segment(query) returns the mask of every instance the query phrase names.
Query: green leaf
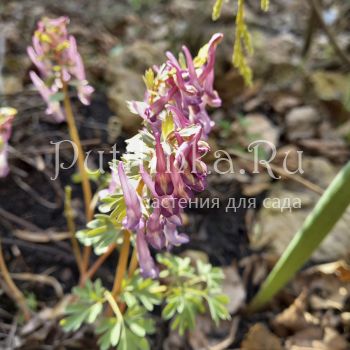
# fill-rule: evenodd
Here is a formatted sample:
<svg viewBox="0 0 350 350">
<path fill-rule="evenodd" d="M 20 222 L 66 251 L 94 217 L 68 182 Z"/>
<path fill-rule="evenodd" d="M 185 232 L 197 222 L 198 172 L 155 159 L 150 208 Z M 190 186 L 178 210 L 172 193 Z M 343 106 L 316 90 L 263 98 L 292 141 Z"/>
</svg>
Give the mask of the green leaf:
<svg viewBox="0 0 350 350">
<path fill-rule="evenodd" d="M 122 327 L 122 326 L 121 322 L 117 322 L 113 328 L 112 327 L 111 336 L 111 344 L 112 346 L 116 346 L 118 343 L 120 338 Z"/>
<path fill-rule="evenodd" d="M 60 324 L 66 332 L 78 330 L 84 322 L 88 316 L 88 311 L 80 308 L 79 312 L 65 318 L 66 319 L 61 320 Z"/>
<path fill-rule="evenodd" d="M 99 336 L 98 344 L 99 344 L 101 350 L 107 350 L 111 347 L 117 347 L 118 350 L 149 350 L 150 348 L 146 335 L 154 332 L 153 320 L 151 320 L 147 314 L 145 309 L 137 305 L 127 309 L 121 320 L 116 317 L 104 318 L 96 328 L 96 332 Z"/>
<path fill-rule="evenodd" d="M 226 306 L 229 300 L 227 296 L 223 294 L 221 284 L 223 280 L 224 276 L 223 272 L 220 268 L 214 267 L 210 264 L 199 261 L 196 262 L 196 269 L 194 268 L 190 258 L 186 257 L 185 258 L 174 256 L 170 254 L 157 255 L 158 262 L 162 264 L 166 269 L 161 272 L 167 272 L 162 274 L 166 276 L 167 285 L 166 298 L 166 305 L 163 309 L 162 316 L 164 319 L 168 320 L 173 318 L 172 329 L 178 330 L 181 336 L 188 329 L 194 329 L 196 317 L 207 310 L 206 306 L 207 304 L 212 318 L 216 323 L 223 319 L 229 319 L 230 317 Z"/>
<path fill-rule="evenodd" d="M 111 195 L 101 199 L 101 203 L 98 208 L 100 212 L 105 214 L 110 212 L 118 207 L 123 207 L 119 209 L 121 210 L 124 209 L 125 211 L 125 203 L 122 194 L 115 194 Z"/>
<path fill-rule="evenodd" d="M 109 246 L 113 243 L 121 243 L 123 238 L 121 226 L 117 225 L 108 215 L 100 214 L 96 214 L 95 219 L 87 224 L 87 229 L 78 231 L 76 234 L 77 239 L 83 244 L 87 246 L 94 246 L 94 252 L 98 255 L 103 254 Z"/>
<path fill-rule="evenodd" d="M 227 305 L 229 301 L 229 299 L 226 295 L 220 294 L 217 295 L 208 297 L 207 301 L 209 308 L 210 313 L 212 318 L 217 325 L 220 320 L 226 320 L 230 319 L 230 316 L 227 309 Z"/>
<path fill-rule="evenodd" d="M 123 281 L 123 284 L 121 297 L 129 307 L 131 307 L 138 303 L 144 306 L 148 311 L 152 311 L 155 305 L 160 305 L 163 298 L 163 294 L 165 287 L 160 285 L 159 281 L 150 279 L 151 278 L 145 279 L 140 275 L 140 271 L 138 269 L 131 277 Z"/>
<path fill-rule="evenodd" d="M 103 304 L 101 303 L 96 303 L 90 307 L 89 313 L 87 319 L 87 323 L 93 323 L 101 312 L 103 308 Z"/>
<path fill-rule="evenodd" d="M 79 329 L 83 323 L 94 323 L 99 315 L 101 314 L 103 309 L 103 305 L 105 301 L 104 294 L 104 289 L 100 280 L 96 280 L 94 284 L 89 279 L 86 283 L 84 288 L 79 287 L 73 288 L 73 293 L 77 299 L 71 304 L 67 305 L 65 312 L 67 316 L 60 323 L 65 331 L 75 331 Z"/>
<path fill-rule="evenodd" d="M 140 337 L 144 337 L 146 333 L 145 329 L 139 324 L 137 323 L 130 323 L 129 326 L 131 331 L 136 335 Z"/>
<path fill-rule="evenodd" d="M 124 325 L 123 325 L 122 321 L 115 317 L 106 318 L 102 319 L 100 325 L 96 329 L 96 334 L 100 335 L 98 342 L 101 350 L 108 350 L 112 346 L 117 346 L 120 340 Z"/>
<path fill-rule="evenodd" d="M 177 308 L 176 301 L 169 301 L 167 305 L 165 307 L 162 312 L 162 317 L 167 320 L 171 319 L 174 315 L 176 312 Z"/>
</svg>

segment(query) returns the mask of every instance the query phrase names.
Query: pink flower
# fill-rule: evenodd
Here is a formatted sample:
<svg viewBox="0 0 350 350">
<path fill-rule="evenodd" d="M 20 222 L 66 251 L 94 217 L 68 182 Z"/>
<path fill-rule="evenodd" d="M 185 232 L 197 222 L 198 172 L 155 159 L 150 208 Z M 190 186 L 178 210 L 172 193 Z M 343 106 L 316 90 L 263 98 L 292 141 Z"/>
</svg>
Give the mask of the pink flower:
<svg viewBox="0 0 350 350">
<path fill-rule="evenodd" d="M 79 100 L 85 105 L 89 105 L 91 95 L 94 90 L 87 82 L 85 72 L 84 65 L 81 57 L 78 51 L 76 41 L 74 37 L 68 34 L 67 27 L 69 21 L 68 17 L 61 17 L 54 19 L 43 18 L 39 23 L 32 40 L 32 47 L 27 48 L 28 55 L 38 70 L 42 79 L 34 72 L 29 72 L 33 83 L 41 95 L 48 106 L 46 113 L 53 116 L 55 122 L 61 122 L 66 119 L 60 105 L 60 96 L 57 94 L 62 91 L 63 84 L 69 84 L 75 87 L 77 90 Z"/>
<path fill-rule="evenodd" d="M 31 71 L 30 76 L 34 85 L 40 94 L 47 105 L 46 113 L 53 116 L 55 122 L 60 123 L 64 121 L 65 117 L 59 102 L 54 100 L 53 97 L 58 91 L 57 86 L 54 85 L 50 88 L 45 84 L 43 80 L 41 80 L 35 72 Z"/>
<path fill-rule="evenodd" d="M 8 142 L 10 138 L 12 129 L 12 124 L 15 116 L 17 112 L 14 108 L 4 107 L 0 109 L 0 178 L 5 177 L 9 174 L 8 155 Z"/>
</svg>

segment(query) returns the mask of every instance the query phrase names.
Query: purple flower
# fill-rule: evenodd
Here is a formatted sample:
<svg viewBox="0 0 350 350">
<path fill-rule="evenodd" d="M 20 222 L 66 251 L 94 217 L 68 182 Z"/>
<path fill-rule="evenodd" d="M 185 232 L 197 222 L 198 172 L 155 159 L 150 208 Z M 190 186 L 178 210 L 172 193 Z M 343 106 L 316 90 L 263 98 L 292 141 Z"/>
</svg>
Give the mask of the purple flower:
<svg viewBox="0 0 350 350">
<path fill-rule="evenodd" d="M 177 200 L 174 196 L 170 195 L 159 195 L 155 188 L 155 183 L 151 176 L 147 172 L 144 168 L 142 164 L 140 166 L 140 173 L 143 180 L 145 184 L 150 191 L 153 197 L 153 205 L 159 208 L 162 215 L 166 217 L 170 217 L 174 215 L 178 215 L 180 209 L 179 204 Z"/>
<path fill-rule="evenodd" d="M 131 185 L 126 175 L 124 170 L 123 163 L 119 161 L 118 168 L 118 173 L 122 190 L 123 191 L 126 208 L 126 213 L 127 213 L 126 217 L 123 222 L 124 227 L 130 230 L 133 230 L 137 228 L 140 222 L 142 216 L 141 209 L 140 201 L 137 194 L 135 189 Z"/>
<path fill-rule="evenodd" d="M 189 239 L 187 235 L 183 234 L 179 234 L 177 230 L 177 225 L 169 220 L 168 219 L 164 227 L 164 234 L 168 243 L 169 248 L 170 247 L 174 246 L 178 246 L 189 242 Z"/>
<path fill-rule="evenodd" d="M 161 217 L 161 212 L 159 207 L 156 207 L 151 214 L 148 220 L 147 219 L 146 234 L 146 238 L 148 243 L 154 248 L 159 250 L 164 248 L 166 244 L 166 242 L 164 234 L 164 218 Z"/>
<path fill-rule="evenodd" d="M 156 141 L 156 165 L 155 186 L 155 190 L 159 196 L 172 195 L 174 188 L 169 171 L 167 163 L 168 158 L 165 154 L 160 140 L 160 136 L 158 133 L 155 135 Z"/>
<path fill-rule="evenodd" d="M 158 275 L 158 270 L 155 265 L 155 263 L 151 255 L 145 236 L 145 226 L 143 220 L 142 220 L 136 234 L 136 245 L 141 274 L 145 278 L 156 278 Z"/>
<path fill-rule="evenodd" d="M 193 58 L 189 50 L 183 46 L 187 66 L 180 64 L 173 54 L 167 53 L 167 62 L 159 67 L 154 67 L 153 71 L 147 71 L 145 78 L 147 88 L 144 101 L 128 101 L 129 109 L 143 119 L 144 127 L 137 142 L 143 142 L 145 147 L 141 150 L 139 172 L 132 175 L 138 180 L 138 192 L 131 186 L 123 167 L 123 162 L 119 162 L 118 171 L 120 184 L 124 194 L 127 214 L 122 224 L 127 228 L 136 232 L 136 243 L 142 276 L 156 278 L 157 270 L 149 249 L 149 245 L 158 250 L 171 248 L 188 242 L 189 238 L 177 230 L 182 223 L 183 208 L 194 195 L 194 192 L 202 191 L 206 187 L 207 165 L 200 159 L 209 151 L 209 145 L 205 142 L 213 124 L 206 110 L 206 106 L 218 107 L 222 102 L 213 87 L 214 75 L 215 49 L 222 38 L 222 34 L 215 34 L 208 43 L 200 51 L 197 57 Z"/>
</svg>

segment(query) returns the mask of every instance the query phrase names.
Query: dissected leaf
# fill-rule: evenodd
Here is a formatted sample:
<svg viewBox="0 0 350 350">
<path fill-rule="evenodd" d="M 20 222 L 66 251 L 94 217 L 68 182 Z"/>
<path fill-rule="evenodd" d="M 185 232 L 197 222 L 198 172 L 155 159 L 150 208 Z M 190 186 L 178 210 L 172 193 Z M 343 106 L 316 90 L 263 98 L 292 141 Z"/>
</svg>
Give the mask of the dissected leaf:
<svg viewBox="0 0 350 350">
<path fill-rule="evenodd" d="M 75 331 L 79 329 L 83 323 L 94 323 L 103 310 L 103 305 L 105 301 L 104 294 L 105 290 L 100 280 L 97 280 L 93 283 L 88 280 L 84 287 L 77 287 L 73 289 L 73 294 L 78 298 L 73 304 L 68 305 L 65 311 L 67 317 L 61 321 L 61 325 L 65 331 Z"/>
</svg>

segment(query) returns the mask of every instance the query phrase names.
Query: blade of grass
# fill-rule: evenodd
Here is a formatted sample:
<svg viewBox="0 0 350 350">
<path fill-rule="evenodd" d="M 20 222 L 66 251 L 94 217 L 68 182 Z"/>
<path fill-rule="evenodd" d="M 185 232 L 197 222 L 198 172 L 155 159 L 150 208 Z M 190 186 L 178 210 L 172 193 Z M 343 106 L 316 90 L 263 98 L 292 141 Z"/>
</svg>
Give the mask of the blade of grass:
<svg viewBox="0 0 350 350">
<path fill-rule="evenodd" d="M 350 161 L 338 174 L 329 186 L 320 199 L 313 210 L 306 219 L 303 225 L 294 237 L 265 281 L 257 295 L 253 299 L 248 307 L 248 312 L 253 312 L 263 307 L 266 303 L 270 301 L 277 292 L 286 285 L 295 274 L 304 264 L 342 216 L 350 202 Z"/>
</svg>

